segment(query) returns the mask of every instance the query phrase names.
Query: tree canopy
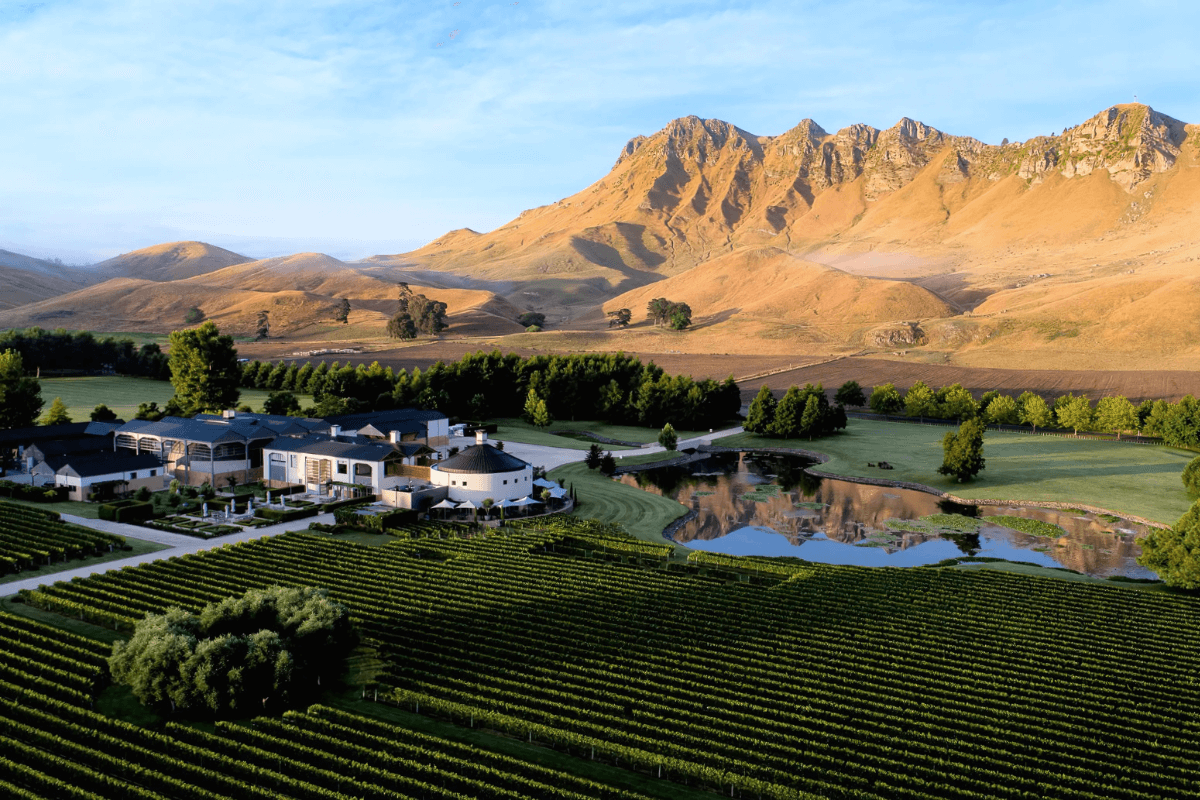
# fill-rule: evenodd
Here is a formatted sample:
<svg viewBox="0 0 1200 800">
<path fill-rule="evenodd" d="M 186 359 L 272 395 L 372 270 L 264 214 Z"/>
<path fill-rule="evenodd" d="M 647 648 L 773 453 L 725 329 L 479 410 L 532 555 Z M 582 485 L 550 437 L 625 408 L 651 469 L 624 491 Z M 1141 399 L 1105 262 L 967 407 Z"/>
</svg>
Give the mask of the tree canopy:
<svg viewBox="0 0 1200 800">
<path fill-rule="evenodd" d="M 845 406 L 849 406 L 860 407 L 866 405 L 866 397 L 861 387 L 857 381 L 852 380 L 844 383 L 837 391 L 835 395 L 836 402 Z"/>
<path fill-rule="evenodd" d="M 40 421 L 40 424 L 47 426 L 65 424 L 71 423 L 72 421 L 65 404 L 61 397 L 55 397 L 47 411 Z"/>
<path fill-rule="evenodd" d="M 632 317 L 632 311 L 628 308 L 622 308 L 613 311 L 607 312 L 609 319 L 609 327 L 617 326 L 621 327 L 625 327 L 630 324 Z"/>
<path fill-rule="evenodd" d="M 407 283 L 400 282 L 399 286 L 398 299 L 398 309 L 387 325 L 387 332 L 392 338 L 407 339 L 415 338 L 417 334 L 436 335 L 449 326 L 446 320 L 448 308 L 446 303 L 429 299 L 425 295 L 414 293 Z"/>
<path fill-rule="evenodd" d="M 666 423 L 661 430 L 658 439 L 658 443 L 668 451 L 672 451 L 676 450 L 678 442 L 678 437 L 674 428 L 670 423 Z"/>
<path fill-rule="evenodd" d="M 1190 461 L 1181 474 L 1181 480 L 1186 490 L 1193 495 L 1200 495 L 1200 455 Z"/>
<path fill-rule="evenodd" d="M 1189 590 L 1200 590 L 1200 499 L 1169 529 L 1154 529 L 1142 542 L 1142 555 L 1137 558 L 1137 563 L 1155 572 L 1167 586 Z"/>
<path fill-rule="evenodd" d="M 216 413 L 236 406 L 240 395 L 238 388 L 241 380 L 241 371 L 232 337 L 220 334 L 215 324 L 209 320 L 196 328 L 171 332 L 170 337 L 169 365 L 175 393 L 171 401 L 181 415 L 190 417 L 197 413 Z"/>
<path fill-rule="evenodd" d="M 37 379 L 26 375 L 23 357 L 17 350 L 9 349 L 0 354 L 0 428 L 14 428 L 33 426 L 44 404 L 40 394 L 40 384 Z"/>
<path fill-rule="evenodd" d="M 868 404 L 872 411 L 878 414 L 886 415 L 895 414 L 905 407 L 904 401 L 895 386 L 891 383 L 875 386 L 869 399 Z"/>
<path fill-rule="evenodd" d="M 947 432 L 943 439 L 944 460 L 942 466 L 937 470 L 940 474 L 954 477 L 960 483 L 970 480 L 986 467 L 983 455 L 983 443 L 984 423 L 976 418 L 963 421 L 957 432 Z"/>
<path fill-rule="evenodd" d="M 108 662 L 114 682 L 128 684 L 141 702 L 149 706 L 172 708 L 205 716 L 256 713 L 301 702 L 319 687 L 322 678 L 335 677 L 357 639 L 347 609 L 329 599 L 321 589 L 270 587 L 208 605 L 197 615 L 174 607 L 163 614 L 150 614 L 138 623 L 130 640 L 116 642 Z"/>
</svg>

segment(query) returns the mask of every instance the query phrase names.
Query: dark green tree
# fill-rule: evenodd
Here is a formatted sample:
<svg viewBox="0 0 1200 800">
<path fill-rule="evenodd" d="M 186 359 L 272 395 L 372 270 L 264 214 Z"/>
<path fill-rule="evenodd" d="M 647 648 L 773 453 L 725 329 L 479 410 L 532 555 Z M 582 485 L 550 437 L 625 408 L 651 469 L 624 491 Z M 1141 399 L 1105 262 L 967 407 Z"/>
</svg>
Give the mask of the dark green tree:
<svg viewBox="0 0 1200 800">
<path fill-rule="evenodd" d="M 173 607 L 162 615 L 150 614 L 138 623 L 130 640 L 116 642 L 108 664 L 115 682 L 128 685 L 144 704 L 160 708 L 168 706 L 181 711 L 207 717 L 260 712 L 303 701 L 320 687 L 322 678 L 334 678 L 357 639 L 346 608 L 328 599 L 323 589 L 275 587 L 257 590 L 207 606 L 197 615 Z"/>
<path fill-rule="evenodd" d="M 809 393 L 800 419 L 799 432 L 801 436 L 807 436 L 810 440 L 816 435 L 820 435 L 824 432 L 822 428 L 822 410 L 816 395 Z"/>
<path fill-rule="evenodd" d="M 518 323 L 524 327 L 536 326 L 540 328 L 545 325 L 545 314 L 538 312 L 524 312 L 518 318 Z"/>
<path fill-rule="evenodd" d="M 351 304 L 347 298 L 341 298 L 338 303 L 334 316 L 334 320 L 344 324 L 348 323 L 348 319 L 351 309 Z"/>
<path fill-rule="evenodd" d="M 172 384 L 175 390 L 173 399 L 184 417 L 203 412 L 216 413 L 236 406 L 240 395 L 238 388 L 241 372 L 232 337 L 220 334 L 215 324 L 209 321 L 196 328 L 171 332 L 169 339 L 170 345 L 169 360 Z"/>
<path fill-rule="evenodd" d="M 670 326 L 673 330 L 681 331 L 691 326 L 692 322 L 692 310 L 688 304 L 680 302 L 671 304 L 668 318 Z"/>
<path fill-rule="evenodd" d="M 599 467 L 600 473 L 606 476 L 610 476 L 614 474 L 617 467 L 615 459 L 611 452 L 606 452 L 602 458 Z"/>
<path fill-rule="evenodd" d="M 613 311 L 607 312 L 609 319 L 609 327 L 617 326 L 621 327 L 625 327 L 629 325 L 633 314 L 629 308 L 622 308 Z"/>
<path fill-rule="evenodd" d="M 869 407 L 877 414 L 886 415 L 896 414 L 904 408 L 904 402 L 895 386 L 891 382 L 881 385 L 875 386 L 868 402 Z"/>
<path fill-rule="evenodd" d="M 294 393 L 287 391 L 277 391 L 270 393 L 264 402 L 263 407 L 264 413 L 274 415 L 284 415 L 297 414 L 302 410 L 300 404 Z"/>
<path fill-rule="evenodd" d="M 947 432 L 943 439 L 944 460 L 942 466 L 936 471 L 940 474 L 954 477 L 960 483 L 970 480 L 985 468 L 984 449 L 983 442 L 984 424 L 982 420 L 975 418 L 964 421 L 956 432 Z"/>
<path fill-rule="evenodd" d="M 44 404 L 40 394 L 40 384 L 38 380 L 25 374 L 24 361 L 19 351 L 9 349 L 0 354 L 0 428 L 10 428 L 27 427 L 34 425 Z"/>
<path fill-rule="evenodd" d="M 138 420 L 159 421 L 166 415 L 166 410 L 160 409 L 155 401 L 146 402 L 140 403 L 135 414 L 134 418 Z"/>
<path fill-rule="evenodd" d="M 766 435 L 772 432 L 776 416 L 777 403 L 771 390 L 764 384 L 750 405 L 747 416 L 743 427 L 745 431 L 762 435 Z"/>
<path fill-rule="evenodd" d="M 585 457 L 584 462 L 588 469 L 594 470 L 600 467 L 603 456 L 600 448 L 598 444 L 592 443 L 589 448 Z"/>
<path fill-rule="evenodd" d="M 1151 570 L 1168 586 L 1192 591 L 1200 589 L 1200 499 L 1169 529 L 1152 529 L 1148 537 L 1142 540 L 1142 555 L 1137 558 L 1138 564 Z"/>
<path fill-rule="evenodd" d="M 678 443 L 678 437 L 674 428 L 670 423 L 666 423 L 660 432 L 658 438 L 658 443 L 668 451 L 675 451 Z"/>
<path fill-rule="evenodd" d="M 265 310 L 261 310 L 257 312 L 256 327 L 256 339 L 262 340 L 269 337 L 270 324 L 269 321 L 269 311 Z"/>
<path fill-rule="evenodd" d="M 418 331 L 416 324 L 410 314 L 406 312 L 399 312 L 391 318 L 387 324 L 387 333 L 390 338 L 399 339 L 403 341 L 408 341 L 416 338 Z"/>
<path fill-rule="evenodd" d="M 835 395 L 836 402 L 845 406 L 861 407 L 866 405 L 866 396 L 857 381 L 851 380 L 843 384 L 837 391 Z"/>
<path fill-rule="evenodd" d="M 198 306 L 193 306 L 184 314 L 184 324 L 193 325 L 197 324 L 204 320 L 205 316 L 204 312 Z"/>
<path fill-rule="evenodd" d="M 91 421 L 102 422 L 112 421 L 117 419 L 117 414 L 104 404 L 98 404 L 90 414 Z"/>
<path fill-rule="evenodd" d="M 793 385 L 787 391 L 775 408 L 773 421 L 768 430 L 769 435 L 780 438 L 796 438 L 800 433 L 801 418 L 804 411 L 806 398 L 801 392 L 799 386 Z"/>
</svg>

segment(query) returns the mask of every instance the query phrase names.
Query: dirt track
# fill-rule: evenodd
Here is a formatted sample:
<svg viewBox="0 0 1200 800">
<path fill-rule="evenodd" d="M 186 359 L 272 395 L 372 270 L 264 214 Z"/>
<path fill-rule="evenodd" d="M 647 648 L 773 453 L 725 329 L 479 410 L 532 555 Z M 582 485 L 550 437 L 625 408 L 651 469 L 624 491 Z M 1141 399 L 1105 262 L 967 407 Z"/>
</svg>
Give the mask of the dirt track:
<svg viewBox="0 0 1200 800">
<path fill-rule="evenodd" d="M 822 383 L 829 390 L 851 379 L 868 388 L 890 381 L 903 391 L 919 379 L 934 387 L 959 382 L 977 394 L 993 389 L 1016 395 L 1028 389 L 1052 398 L 1070 392 L 1097 397 L 1121 394 L 1136 402 L 1146 398 L 1176 400 L 1187 394 L 1200 395 L 1200 371 L 1087 371 L 1011 370 L 914 363 L 866 357 L 848 357 L 826 362 L 823 356 L 779 356 L 707 355 L 674 353 L 640 353 L 642 361 L 652 361 L 672 374 L 689 374 L 698 379 L 710 377 L 721 380 L 732 374 L 742 386 L 744 399 L 749 400 L 764 383 L 774 390 L 784 390 L 793 384 Z M 438 342 L 387 349 L 359 355 L 328 355 L 324 359 L 354 363 L 378 361 L 395 369 L 426 368 L 437 360 L 452 361 L 478 349 L 492 350 L 492 345 L 470 340 L 445 340 Z M 285 358 L 297 345 L 262 345 L 242 345 L 243 355 L 252 358 Z M 749 376 L 803 364 L 814 365 L 742 381 Z M 524 356 L 549 353 L 540 349 L 505 348 L 505 352 L 514 352 Z"/>
</svg>

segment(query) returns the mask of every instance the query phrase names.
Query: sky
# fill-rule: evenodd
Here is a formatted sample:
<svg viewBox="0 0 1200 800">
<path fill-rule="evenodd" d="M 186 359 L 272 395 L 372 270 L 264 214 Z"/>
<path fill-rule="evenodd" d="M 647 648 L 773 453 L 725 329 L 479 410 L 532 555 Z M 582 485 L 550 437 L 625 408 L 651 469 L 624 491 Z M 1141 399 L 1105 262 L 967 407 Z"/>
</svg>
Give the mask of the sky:
<svg viewBox="0 0 1200 800">
<path fill-rule="evenodd" d="M 0 7 L 0 248 L 81 265 L 164 241 L 199 239 L 257 258 L 311 250 L 347 259 L 411 250 L 454 228 L 494 229 L 531 207 L 554 202 L 604 177 L 626 141 L 689 114 L 726 120 L 757 135 L 778 135 L 809 117 L 830 131 L 861 121 L 884 129 L 906 115 L 948 132 L 994 143 L 1053 133 L 1134 97 L 1176 118 L 1199 123 L 1200 5 L 1196 0 L 1096 2 L 755 1 L 664 0 L 361 2 L 357 0 L 45 0 L 6 0 Z"/>
</svg>

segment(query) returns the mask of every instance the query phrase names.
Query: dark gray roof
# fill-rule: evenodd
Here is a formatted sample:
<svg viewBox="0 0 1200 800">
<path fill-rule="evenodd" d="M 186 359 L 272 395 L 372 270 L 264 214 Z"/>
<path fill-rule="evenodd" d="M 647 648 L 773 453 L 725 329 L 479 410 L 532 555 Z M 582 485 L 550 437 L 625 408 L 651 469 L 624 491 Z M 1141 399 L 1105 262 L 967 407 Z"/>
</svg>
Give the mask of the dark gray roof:
<svg viewBox="0 0 1200 800">
<path fill-rule="evenodd" d="M 305 437 L 281 437 L 265 448 L 273 451 L 317 455 L 365 461 L 381 461 L 389 455 L 398 454 L 408 454 L 389 443 L 371 440 L 364 437 L 341 437 L 335 440 L 321 434 Z"/>
<path fill-rule="evenodd" d="M 223 442 L 243 442 L 255 440 L 274 439 L 280 432 L 270 425 L 260 424 L 255 420 L 248 419 L 244 420 L 237 419 L 227 422 L 208 419 L 191 419 L 168 416 L 157 422 L 145 420 L 132 420 L 119 428 L 117 432 L 157 436 L 166 439 L 183 440 L 213 444 Z"/>
<path fill-rule="evenodd" d="M 50 440 L 70 438 L 77 438 L 87 435 L 89 426 L 95 424 L 88 422 L 81 422 L 50 426 L 35 426 L 9 429 L 0 431 L 0 446 L 27 446 L 35 442 Z"/>
<path fill-rule="evenodd" d="M 25 453 L 37 459 L 43 459 L 54 455 L 77 454 L 92 452 L 113 451 L 113 436 L 89 436 L 83 438 L 75 439 L 53 440 L 36 443 L 26 448 Z"/>
<path fill-rule="evenodd" d="M 459 453 L 435 465 L 436 469 L 443 472 L 460 474 L 464 473 L 485 474 L 511 472 L 524 469 L 530 466 L 528 463 L 489 444 L 469 446 Z"/>
<path fill-rule="evenodd" d="M 158 468 L 162 466 L 160 459 L 151 453 L 133 454 L 121 452 L 111 453 L 52 456 L 47 458 L 46 464 L 55 468 L 56 472 L 68 471 L 80 477 L 88 477 L 113 473 Z"/>
</svg>

